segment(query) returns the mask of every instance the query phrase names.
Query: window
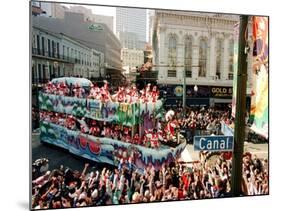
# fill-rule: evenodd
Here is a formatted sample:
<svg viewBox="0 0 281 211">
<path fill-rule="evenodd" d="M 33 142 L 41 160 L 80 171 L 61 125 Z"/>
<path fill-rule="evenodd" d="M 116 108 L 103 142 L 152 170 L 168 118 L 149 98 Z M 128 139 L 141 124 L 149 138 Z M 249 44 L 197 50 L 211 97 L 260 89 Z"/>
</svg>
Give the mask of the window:
<svg viewBox="0 0 281 211">
<path fill-rule="evenodd" d="M 67 60 L 69 60 L 69 47 L 67 47 Z"/>
<path fill-rule="evenodd" d="M 42 50 L 42 54 L 44 57 L 45 53 L 45 41 L 44 37 L 41 37 Z"/>
<path fill-rule="evenodd" d="M 56 50 L 55 46 L 55 42 L 53 40 L 52 43 L 52 57 L 55 57 Z"/>
<path fill-rule="evenodd" d="M 188 36 L 185 40 L 184 47 L 185 48 L 184 51 L 184 57 L 185 73 L 186 77 L 191 78 L 192 76 L 192 37 Z"/>
<path fill-rule="evenodd" d="M 60 58 L 59 49 L 59 43 L 57 41 L 57 58 Z"/>
<path fill-rule="evenodd" d="M 35 69 L 34 65 L 32 65 L 32 83 L 36 83 L 36 78 L 37 76 L 36 71 L 36 67 Z"/>
<path fill-rule="evenodd" d="M 218 79 L 220 79 L 222 67 L 223 67 L 223 62 L 222 64 L 223 60 L 222 58 L 223 54 L 223 43 L 222 39 L 218 38 L 216 41 L 216 75 Z"/>
<path fill-rule="evenodd" d="M 199 77 L 206 77 L 207 60 L 207 49 L 208 47 L 207 42 L 205 38 L 201 38 L 199 44 Z"/>
<path fill-rule="evenodd" d="M 234 55 L 234 42 L 232 38 L 230 41 L 229 39 L 229 71 L 228 78 L 229 80 L 233 80 L 233 71 Z"/>
<path fill-rule="evenodd" d="M 63 56 L 63 59 L 65 59 L 65 46 L 63 44 L 63 54 L 62 52 Z"/>
<path fill-rule="evenodd" d="M 42 66 L 42 82 L 45 83 L 46 81 L 46 66 L 44 63 Z"/>
<path fill-rule="evenodd" d="M 51 43 L 49 38 L 48 41 L 48 56 L 51 57 Z"/>
<path fill-rule="evenodd" d="M 40 37 L 41 36 L 37 35 L 37 52 L 39 56 L 40 54 Z"/>
<path fill-rule="evenodd" d="M 39 83 L 42 83 L 42 75 L 41 68 L 41 64 L 38 64 L 38 73 Z"/>
<path fill-rule="evenodd" d="M 36 48 L 36 38 L 35 34 L 33 34 L 32 39 L 32 47 L 33 49 Z"/>
<path fill-rule="evenodd" d="M 80 59 L 78 61 L 81 65 L 81 54 L 79 50 L 78 55 L 79 55 L 78 59 Z"/>
<path fill-rule="evenodd" d="M 175 35 L 171 35 L 169 39 L 168 50 L 168 64 L 170 69 L 168 71 L 168 77 L 176 77 L 176 71 L 177 55 L 177 51 L 176 53 L 177 47 L 176 49 L 177 41 Z"/>
<path fill-rule="evenodd" d="M 53 77 L 52 65 L 49 65 L 49 70 L 50 80 L 54 78 Z"/>
</svg>

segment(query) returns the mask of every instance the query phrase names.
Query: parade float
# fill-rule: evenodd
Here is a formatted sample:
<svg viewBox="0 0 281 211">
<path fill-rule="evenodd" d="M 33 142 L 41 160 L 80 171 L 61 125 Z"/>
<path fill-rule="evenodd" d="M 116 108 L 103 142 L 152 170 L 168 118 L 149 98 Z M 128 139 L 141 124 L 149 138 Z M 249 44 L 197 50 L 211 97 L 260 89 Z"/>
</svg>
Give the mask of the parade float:
<svg viewBox="0 0 281 211">
<path fill-rule="evenodd" d="M 173 119 L 174 113 L 171 111 L 164 114 L 162 101 L 152 92 L 157 89 L 148 87 L 138 93 L 135 86 L 130 89 L 130 100 L 124 100 L 128 91 L 121 87 L 114 94 L 110 94 L 107 83 L 100 88 L 92 84 L 89 80 L 80 78 L 65 77 L 54 79 L 48 83 L 43 91 L 39 93 L 40 123 L 40 138 L 42 142 L 48 143 L 65 149 L 74 154 L 97 162 L 106 163 L 117 166 L 124 165 L 130 168 L 142 170 L 152 164 L 157 170 L 163 165 L 174 161 L 179 158 L 186 145 L 186 140 L 177 132 L 176 123 Z M 113 132 L 116 128 L 123 133 L 122 138 Z M 153 100 L 145 100 L 149 90 Z M 101 134 L 100 130 L 105 131 Z"/>
</svg>

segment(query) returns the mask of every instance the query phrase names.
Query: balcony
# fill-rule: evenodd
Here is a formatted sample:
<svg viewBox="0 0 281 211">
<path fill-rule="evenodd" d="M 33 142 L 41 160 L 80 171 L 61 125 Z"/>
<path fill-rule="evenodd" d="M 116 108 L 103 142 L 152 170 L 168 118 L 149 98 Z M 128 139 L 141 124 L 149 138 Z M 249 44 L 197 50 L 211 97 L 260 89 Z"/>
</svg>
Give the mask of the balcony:
<svg viewBox="0 0 281 211">
<path fill-rule="evenodd" d="M 68 57 L 64 55 L 56 53 L 50 51 L 46 51 L 42 49 L 34 48 L 32 48 L 32 56 L 37 56 L 42 57 L 48 59 L 53 59 L 60 60 L 66 62 L 73 63 L 77 63 L 78 61 L 79 60 L 72 57 Z"/>
</svg>

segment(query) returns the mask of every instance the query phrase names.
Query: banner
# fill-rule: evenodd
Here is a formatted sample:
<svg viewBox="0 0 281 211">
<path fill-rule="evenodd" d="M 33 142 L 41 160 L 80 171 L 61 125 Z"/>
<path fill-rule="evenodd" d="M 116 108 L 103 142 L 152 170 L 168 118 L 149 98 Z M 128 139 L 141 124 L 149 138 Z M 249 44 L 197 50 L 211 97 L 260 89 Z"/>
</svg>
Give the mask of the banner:
<svg viewBox="0 0 281 211">
<path fill-rule="evenodd" d="M 236 99 L 237 85 L 237 81 L 238 63 L 238 50 L 239 32 L 239 24 L 236 24 L 234 27 L 234 49 L 233 58 L 233 86 L 232 103 L 232 117 L 236 118 L 235 117 L 236 109 Z"/>
<path fill-rule="evenodd" d="M 253 19 L 253 39 L 254 43 L 253 48 L 252 86 L 251 97 L 251 118 L 253 118 L 253 123 L 251 129 L 257 133 L 267 138 L 268 136 L 268 17 L 254 16 Z"/>
</svg>

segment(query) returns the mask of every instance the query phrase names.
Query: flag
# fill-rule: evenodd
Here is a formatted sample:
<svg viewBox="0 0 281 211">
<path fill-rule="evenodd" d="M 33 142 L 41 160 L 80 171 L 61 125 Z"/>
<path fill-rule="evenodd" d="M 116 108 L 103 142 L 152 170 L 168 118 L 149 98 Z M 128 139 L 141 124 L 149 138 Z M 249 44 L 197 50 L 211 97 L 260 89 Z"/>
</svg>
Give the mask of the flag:
<svg viewBox="0 0 281 211">
<path fill-rule="evenodd" d="M 251 129 L 257 133 L 267 138 L 268 136 L 268 49 L 268 17 L 254 16 L 253 19 L 253 55 L 252 78 L 251 103 L 251 118 L 253 118 L 253 123 Z"/>
</svg>

